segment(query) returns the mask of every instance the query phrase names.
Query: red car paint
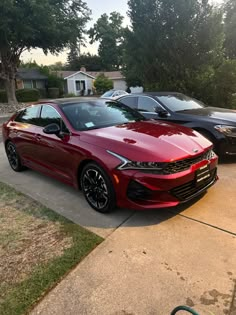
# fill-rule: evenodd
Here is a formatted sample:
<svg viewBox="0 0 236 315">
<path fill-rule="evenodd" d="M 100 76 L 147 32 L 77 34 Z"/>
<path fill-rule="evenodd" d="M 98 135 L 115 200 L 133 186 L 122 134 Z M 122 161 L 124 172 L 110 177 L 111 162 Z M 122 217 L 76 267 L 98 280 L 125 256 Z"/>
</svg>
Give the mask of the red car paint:
<svg viewBox="0 0 236 315">
<path fill-rule="evenodd" d="M 149 121 L 131 122 L 127 124 L 84 131 L 75 130 L 63 112 L 59 103 L 50 103 L 60 114 L 70 132 L 61 139 L 57 136 L 45 134 L 42 127 L 14 121 L 16 114 L 3 126 L 3 137 L 5 144 L 9 139 L 15 144 L 25 166 L 44 173 L 65 183 L 78 188 L 78 180 L 81 169 L 88 161 L 95 161 L 105 170 L 112 180 L 116 194 L 117 206 L 138 209 L 161 208 L 175 206 L 194 197 L 205 190 L 217 180 L 216 169 L 218 159 L 216 155 L 196 161 L 185 170 L 171 174 L 166 175 L 146 173 L 139 170 L 122 170 L 116 169 L 122 162 L 107 151 L 111 151 L 132 161 L 153 162 L 166 162 L 173 163 L 177 161 L 185 161 L 191 158 L 199 157 L 212 148 L 212 144 L 197 132 L 182 126 L 160 121 Z M 149 197 L 144 200 L 131 200 L 127 195 L 128 188 L 131 182 L 137 183 L 148 189 Z M 203 187 L 196 189 L 196 173 L 206 164 L 212 175 L 211 181 L 206 183 Z M 179 199 L 173 191 L 179 187 L 186 189 L 193 189 L 193 193 L 185 200 Z M 38 108 L 45 103 L 38 103 Z M 188 188 L 182 185 L 190 185 Z"/>
</svg>

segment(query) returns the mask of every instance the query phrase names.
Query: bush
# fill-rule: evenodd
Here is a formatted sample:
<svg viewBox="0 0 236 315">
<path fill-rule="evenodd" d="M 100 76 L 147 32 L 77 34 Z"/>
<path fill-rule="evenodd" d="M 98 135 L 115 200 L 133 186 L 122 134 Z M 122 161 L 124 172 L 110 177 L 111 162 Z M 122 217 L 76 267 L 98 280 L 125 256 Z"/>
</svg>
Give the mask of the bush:
<svg viewBox="0 0 236 315">
<path fill-rule="evenodd" d="M 100 74 L 96 79 L 94 83 L 94 85 L 96 89 L 97 93 L 102 94 L 108 90 L 112 89 L 113 87 L 113 83 L 111 79 L 107 78 L 104 74 Z"/>
<path fill-rule="evenodd" d="M 60 92 L 59 88 L 55 87 L 50 87 L 52 88 L 48 88 L 48 97 L 53 99 L 58 98 L 59 98 L 60 94 Z"/>
<path fill-rule="evenodd" d="M 29 102 L 38 101 L 40 97 L 40 94 L 39 90 L 35 89 L 18 89 L 20 90 L 16 90 L 16 97 L 19 102 Z"/>
<path fill-rule="evenodd" d="M 47 93 L 46 89 L 38 89 L 40 94 L 40 98 L 42 99 L 46 99 L 47 97 Z"/>
<path fill-rule="evenodd" d="M 0 90 L 0 103 L 7 103 L 7 95 L 5 90 Z"/>
</svg>

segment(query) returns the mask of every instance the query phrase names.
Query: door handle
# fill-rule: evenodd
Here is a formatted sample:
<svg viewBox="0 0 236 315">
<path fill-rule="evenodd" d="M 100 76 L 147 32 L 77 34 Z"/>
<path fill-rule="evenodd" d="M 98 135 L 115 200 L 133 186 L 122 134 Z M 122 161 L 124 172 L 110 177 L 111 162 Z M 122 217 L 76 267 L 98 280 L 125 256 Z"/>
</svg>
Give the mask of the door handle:
<svg viewBox="0 0 236 315">
<path fill-rule="evenodd" d="M 41 139 L 41 135 L 37 134 L 35 136 L 36 141 L 40 141 Z"/>
</svg>

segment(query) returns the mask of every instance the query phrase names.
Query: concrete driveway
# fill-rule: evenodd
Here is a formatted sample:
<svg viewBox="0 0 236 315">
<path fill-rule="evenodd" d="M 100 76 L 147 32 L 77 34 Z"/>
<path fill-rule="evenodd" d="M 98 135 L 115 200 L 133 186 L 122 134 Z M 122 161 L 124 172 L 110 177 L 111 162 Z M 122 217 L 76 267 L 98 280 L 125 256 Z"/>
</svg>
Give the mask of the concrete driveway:
<svg viewBox="0 0 236 315">
<path fill-rule="evenodd" d="M 0 144 L 0 180 L 9 184 L 43 203 L 59 213 L 104 237 L 106 240 L 87 257 L 54 289 L 37 305 L 31 314 L 84 315 L 82 314 L 107 315 L 115 314 L 122 315 L 168 315 L 175 306 L 182 304 L 193 306 L 201 315 L 208 314 L 220 315 L 225 314 L 236 315 L 236 304 L 234 299 L 236 284 L 236 159 L 220 165 L 219 170 L 220 181 L 203 196 L 193 203 L 173 209 L 158 210 L 143 212 L 138 212 L 120 209 L 109 215 L 101 215 L 90 209 L 81 194 L 72 188 L 30 170 L 19 174 L 15 173 L 9 168 L 2 144 Z"/>
</svg>

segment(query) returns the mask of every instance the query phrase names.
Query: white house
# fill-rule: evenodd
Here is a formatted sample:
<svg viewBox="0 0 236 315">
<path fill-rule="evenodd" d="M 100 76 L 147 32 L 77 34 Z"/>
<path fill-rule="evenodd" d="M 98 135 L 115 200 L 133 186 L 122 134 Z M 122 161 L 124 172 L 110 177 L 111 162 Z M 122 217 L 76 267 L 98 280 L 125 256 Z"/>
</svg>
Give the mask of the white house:
<svg viewBox="0 0 236 315">
<path fill-rule="evenodd" d="M 84 95 L 93 94 L 93 90 L 94 82 L 97 76 L 102 73 L 107 77 L 113 81 L 113 88 L 116 89 L 122 90 L 126 90 L 127 87 L 124 76 L 122 75 L 120 71 L 104 72 L 87 72 L 85 68 L 81 68 L 81 70 L 79 71 L 57 71 L 56 74 L 60 77 L 62 77 L 65 81 L 65 92 L 68 93 L 72 93 L 76 95 L 80 95 L 83 93 Z"/>
</svg>

